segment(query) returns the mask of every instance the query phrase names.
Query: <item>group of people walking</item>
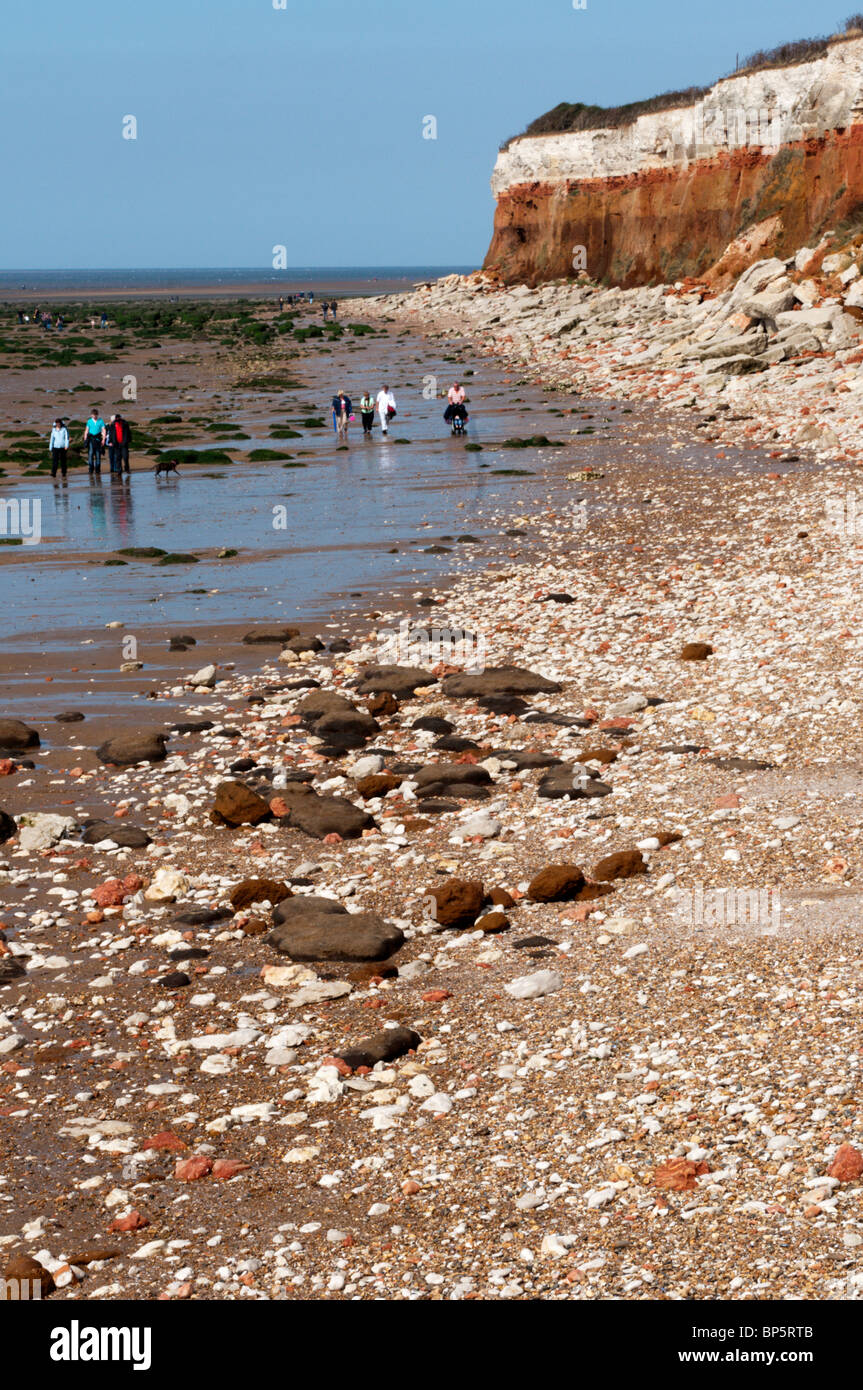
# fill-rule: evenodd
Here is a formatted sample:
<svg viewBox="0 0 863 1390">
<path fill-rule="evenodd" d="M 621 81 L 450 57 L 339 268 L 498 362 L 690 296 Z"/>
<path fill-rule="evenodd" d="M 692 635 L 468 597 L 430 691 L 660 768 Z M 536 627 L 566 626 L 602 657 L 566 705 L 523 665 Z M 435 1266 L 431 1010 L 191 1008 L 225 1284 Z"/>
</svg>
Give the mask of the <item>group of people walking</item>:
<svg viewBox="0 0 863 1390">
<path fill-rule="evenodd" d="M 84 429 L 83 440 L 87 447 L 88 472 L 92 477 L 101 473 L 102 452 L 107 448 L 111 475 L 130 474 L 130 426 L 120 413 L 113 414 L 107 424 L 99 413 L 98 408 L 94 407 Z M 69 440 L 69 432 L 63 418 L 56 418 L 48 441 L 51 458 L 51 477 L 56 480 L 59 471 L 62 479 L 67 479 Z"/>
<path fill-rule="evenodd" d="M 52 316 L 49 310 L 44 312 L 38 308 L 34 310 L 33 317 L 34 323 L 39 324 L 45 329 L 51 331 L 53 324 Z M 19 325 L 28 324 L 30 321 L 30 316 L 24 313 L 20 308 L 17 312 L 17 318 Z M 58 313 L 56 320 L 56 331 L 63 331 L 65 324 L 64 317 Z"/>
<path fill-rule="evenodd" d="M 368 390 L 363 393 L 360 403 L 360 410 L 364 438 L 371 438 L 374 425 L 375 413 L 379 416 L 382 434 L 387 436 L 389 423 L 394 419 L 397 413 L 396 401 L 393 393 L 387 383 L 374 398 Z M 355 419 L 351 399 L 341 388 L 333 398 L 332 405 L 334 430 L 340 443 L 347 443 L 349 424 Z"/>
<path fill-rule="evenodd" d="M 98 410 L 94 407 L 85 427 L 84 439 L 88 449 L 88 471 L 91 475 L 100 473 L 102 453 L 107 446 L 111 474 L 130 473 L 129 453 L 130 443 L 130 429 L 127 421 L 118 413 L 113 414 L 107 424 L 99 414 Z"/>
</svg>

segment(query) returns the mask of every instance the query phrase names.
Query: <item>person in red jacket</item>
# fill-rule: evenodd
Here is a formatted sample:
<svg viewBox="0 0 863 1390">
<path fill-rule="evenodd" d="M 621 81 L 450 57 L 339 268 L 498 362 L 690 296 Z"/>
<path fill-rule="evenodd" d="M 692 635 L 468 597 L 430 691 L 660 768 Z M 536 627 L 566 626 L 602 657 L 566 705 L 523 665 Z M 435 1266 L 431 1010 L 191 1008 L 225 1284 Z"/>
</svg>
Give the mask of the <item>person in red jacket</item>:
<svg viewBox="0 0 863 1390">
<path fill-rule="evenodd" d="M 107 432 L 107 440 L 109 453 L 110 471 L 114 473 L 130 472 L 129 454 L 130 434 L 129 423 L 118 413 L 111 417 Z"/>
</svg>

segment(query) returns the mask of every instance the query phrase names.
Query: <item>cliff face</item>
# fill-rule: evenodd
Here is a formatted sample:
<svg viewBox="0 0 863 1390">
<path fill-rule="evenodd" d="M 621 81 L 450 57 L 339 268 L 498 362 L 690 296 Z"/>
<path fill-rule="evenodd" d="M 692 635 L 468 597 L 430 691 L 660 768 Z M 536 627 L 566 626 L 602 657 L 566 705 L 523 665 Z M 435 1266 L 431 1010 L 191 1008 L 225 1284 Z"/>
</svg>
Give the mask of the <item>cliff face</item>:
<svg viewBox="0 0 863 1390">
<path fill-rule="evenodd" d="M 585 270 L 590 277 L 628 286 L 705 275 L 734 239 L 755 228 L 753 259 L 770 253 L 785 256 L 863 209 L 863 38 L 835 43 L 823 58 L 794 66 L 723 79 L 697 105 L 647 114 L 628 127 L 521 138 L 499 154 L 491 183 L 497 202 L 493 239 L 484 264 L 509 282 L 535 283 Z"/>
</svg>

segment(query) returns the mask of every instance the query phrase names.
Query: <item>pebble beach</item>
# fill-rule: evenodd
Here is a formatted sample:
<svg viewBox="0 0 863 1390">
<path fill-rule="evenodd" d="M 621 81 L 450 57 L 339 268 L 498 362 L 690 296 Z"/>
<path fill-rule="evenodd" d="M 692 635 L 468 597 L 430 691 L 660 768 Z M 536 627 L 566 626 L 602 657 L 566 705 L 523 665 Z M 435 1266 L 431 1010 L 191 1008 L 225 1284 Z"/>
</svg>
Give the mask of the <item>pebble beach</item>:
<svg viewBox="0 0 863 1390">
<path fill-rule="evenodd" d="M 502 489 L 462 507 L 464 533 L 424 526 L 442 566 L 398 587 L 367 584 L 362 604 L 289 625 L 260 606 L 216 637 L 203 623 L 167 672 L 144 673 L 97 729 L 74 708 L 28 713 L 26 685 L 0 723 L 0 1259 L 8 1277 L 37 1279 L 51 1300 L 858 1300 L 863 1294 L 860 921 L 859 540 L 856 531 L 858 318 L 849 312 L 856 250 L 824 244 L 787 263 L 764 262 L 724 289 L 695 283 L 624 292 L 586 284 L 506 288 L 479 274 L 353 305 L 351 315 L 393 338 L 409 330 L 422 355 L 476 364 L 463 471 L 493 463 Z M 505 401 L 519 436 L 483 424 L 485 360 Z"/>
</svg>

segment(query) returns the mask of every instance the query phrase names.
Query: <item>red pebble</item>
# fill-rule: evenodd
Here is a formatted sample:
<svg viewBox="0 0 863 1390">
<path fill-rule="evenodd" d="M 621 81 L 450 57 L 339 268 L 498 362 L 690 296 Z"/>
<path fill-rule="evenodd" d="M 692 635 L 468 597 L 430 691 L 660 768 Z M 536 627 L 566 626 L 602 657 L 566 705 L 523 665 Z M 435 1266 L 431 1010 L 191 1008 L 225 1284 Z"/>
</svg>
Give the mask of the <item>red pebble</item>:
<svg viewBox="0 0 863 1390">
<path fill-rule="evenodd" d="M 188 1149 L 188 1145 L 171 1131 L 163 1131 L 143 1142 L 142 1150 L 154 1149 L 158 1150 L 183 1151 Z"/>
<path fill-rule="evenodd" d="M 222 1180 L 227 1180 L 232 1178 L 238 1174 L 249 1169 L 250 1165 L 242 1161 L 234 1159 L 218 1159 L 213 1163 L 212 1170 L 212 1174 L 214 1178 Z"/>
<path fill-rule="evenodd" d="M 851 1144 L 843 1143 L 838 1150 L 832 1163 L 828 1170 L 828 1176 L 836 1178 L 841 1182 L 849 1182 L 860 1178 L 863 1174 L 863 1154 Z"/>
<path fill-rule="evenodd" d="M 104 908 L 122 905 L 127 892 L 118 878 L 108 880 L 94 889 L 92 895 L 99 907 Z"/>
<path fill-rule="evenodd" d="M 209 1157 L 202 1155 L 197 1155 L 184 1160 L 180 1160 L 176 1163 L 174 1177 L 180 1181 L 194 1181 L 204 1177 L 213 1170 L 213 1162 Z"/>
<path fill-rule="evenodd" d="M 322 1060 L 321 1066 L 331 1066 L 336 1068 L 340 1075 L 345 1076 L 351 1075 L 351 1068 L 341 1057 L 329 1056 Z"/>
<path fill-rule="evenodd" d="M 129 1232 L 143 1229 L 150 1224 L 149 1219 L 141 1214 L 138 1210 L 134 1209 L 124 1216 L 116 1218 L 109 1226 L 109 1232 Z"/>
</svg>

